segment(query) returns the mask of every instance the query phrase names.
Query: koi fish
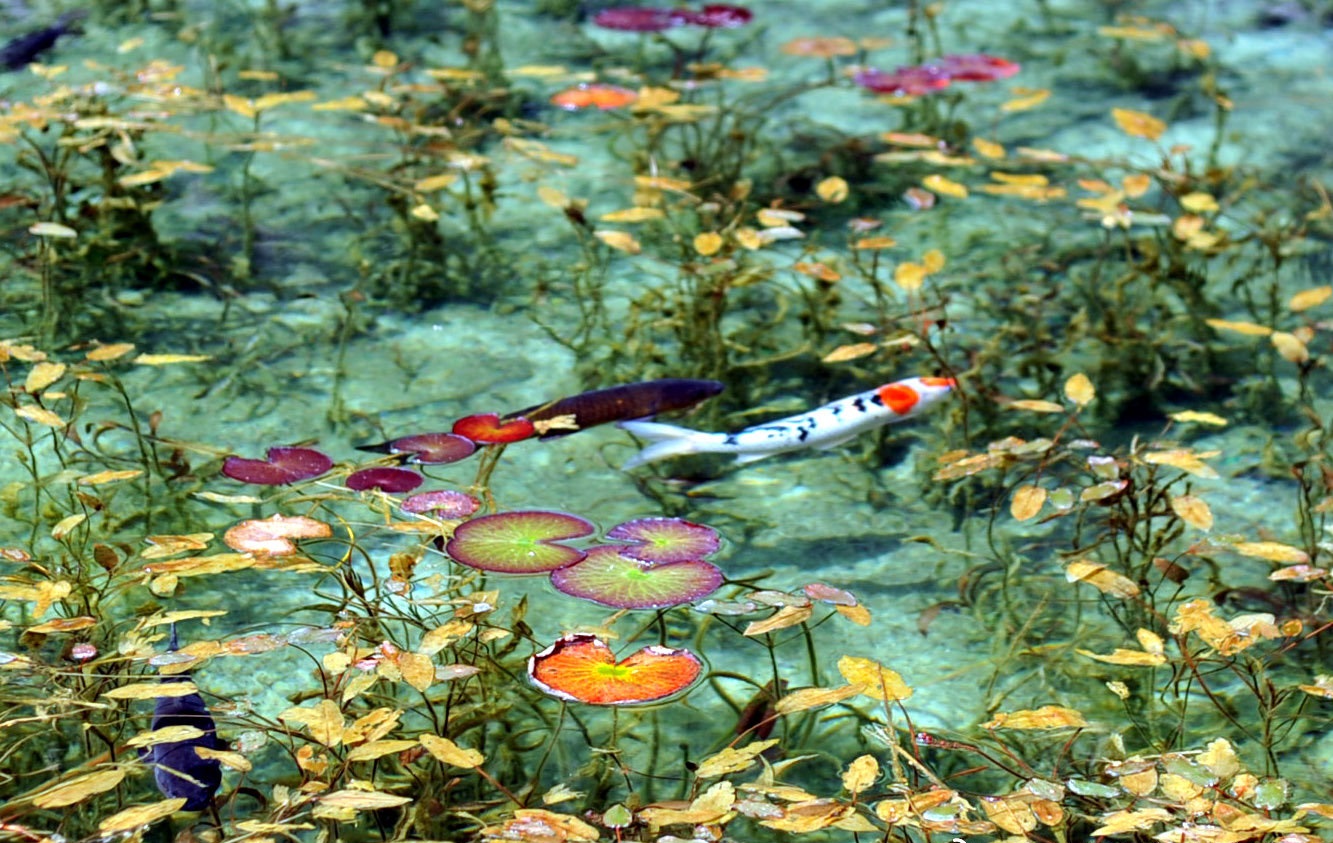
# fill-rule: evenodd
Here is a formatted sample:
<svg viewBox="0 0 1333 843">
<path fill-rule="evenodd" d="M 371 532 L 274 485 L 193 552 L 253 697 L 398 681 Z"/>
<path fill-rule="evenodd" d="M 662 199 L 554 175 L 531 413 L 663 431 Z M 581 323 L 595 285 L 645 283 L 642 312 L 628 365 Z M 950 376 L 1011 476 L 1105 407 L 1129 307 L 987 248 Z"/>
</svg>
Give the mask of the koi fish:
<svg viewBox="0 0 1333 843">
<path fill-rule="evenodd" d="M 702 453 L 724 453 L 737 455 L 736 463 L 743 464 L 776 454 L 811 448 L 826 450 L 844 443 L 866 431 L 917 416 L 949 394 L 956 385 L 954 378 L 920 377 L 898 381 L 821 406 L 802 414 L 750 427 L 734 433 L 697 431 L 666 424 L 641 421 L 621 421 L 619 427 L 650 443 L 622 466 L 627 469 L 675 456 Z"/>
<path fill-rule="evenodd" d="M 203 735 L 178 741 L 156 744 L 140 751 L 141 759 L 152 766 L 156 785 L 162 794 L 169 798 L 184 798 L 183 811 L 201 811 L 210 804 L 221 783 L 220 763 L 217 759 L 200 757 L 195 748 L 220 749 L 225 748 L 216 735 L 215 723 L 201 695 L 196 692 L 176 697 L 159 697 L 155 704 L 151 727 L 154 731 L 174 726 L 192 726 L 202 731 Z M 171 626 L 169 651 L 178 650 L 175 624 Z M 161 678 L 163 682 L 185 682 L 189 675 L 174 675 Z"/>
</svg>

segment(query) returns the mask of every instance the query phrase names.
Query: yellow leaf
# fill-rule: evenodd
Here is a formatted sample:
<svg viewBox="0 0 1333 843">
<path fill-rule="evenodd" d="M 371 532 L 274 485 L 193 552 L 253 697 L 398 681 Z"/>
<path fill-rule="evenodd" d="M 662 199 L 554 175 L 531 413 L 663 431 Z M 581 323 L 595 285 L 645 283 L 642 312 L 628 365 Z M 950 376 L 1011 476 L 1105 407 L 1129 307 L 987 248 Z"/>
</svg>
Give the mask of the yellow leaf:
<svg viewBox="0 0 1333 843">
<path fill-rule="evenodd" d="M 411 802 L 412 798 L 380 792 L 349 789 L 329 793 L 319 798 L 319 802 L 323 805 L 338 808 L 356 810 L 375 810 L 400 806 Z"/>
<path fill-rule="evenodd" d="M 458 173 L 449 172 L 432 176 L 421 179 L 414 183 L 413 188 L 415 191 L 423 193 L 431 192 L 445 188 L 456 182 L 460 177 Z"/>
<path fill-rule="evenodd" d="M 23 389 L 30 394 L 39 393 L 62 377 L 67 368 L 65 364 L 43 361 L 35 364 L 26 377 Z"/>
<path fill-rule="evenodd" d="M 1102 825 L 1090 833 L 1096 837 L 1124 834 L 1133 831 L 1146 831 L 1156 824 L 1165 823 L 1171 820 L 1171 814 L 1164 808 L 1150 808 L 1134 811 L 1122 810 L 1101 817 Z"/>
<path fill-rule="evenodd" d="M 1209 507 L 1201 498 L 1187 493 L 1170 498 L 1170 505 L 1173 511 L 1184 521 L 1195 528 L 1207 531 L 1213 526 L 1213 516 Z"/>
<path fill-rule="evenodd" d="M 815 188 L 816 195 L 825 202 L 836 204 L 844 201 L 849 196 L 849 186 L 845 180 L 837 176 L 831 176 L 820 181 Z"/>
<path fill-rule="evenodd" d="M 852 761 L 842 775 L 842 783 L 845 790 L 854 795 L 859 794 L 875 782 L 879 774 L 879 766 L 877 761 L 872 755 L 861 755 Z"/>
<path fill-rule="evenodd" d="M 1037 827 L 1037 819 L 1030 806 L 1016 797 L 981 797 L 981 805 L 988 819 L 1001 829 L 1012 835 L 1024 835 Z"/>
<path fill-rule="evenodd" d="M 122 470 L 107 470 L 78 478 L 77 483 L 81 485 L 100 485 L 140 477 L 144 472 L 140 469 L 124 469 Z"/>
<path fill-rule="evenodd" d="M 429 751 L 432 756 L 441 762 L 453 766 L 470 769 L 478 766 L 486 759 L 477 749 L 460 747 L 447 738 L 427 733 L 419 736 L 420 743 Z"/>
<path fill-rule="evenodd" d="M 1306 344 L 1293 334 L 1282 331 L 1274 331 L 1270 337 L 1270 341 L 1281 357 L 1293 364 L 1302 365 L 1309 361 L 1310 355 Z"/>
<path fill-rule="evenodd" d="M 99 345 L 87 352 L 86 359 L 92 361 L 108 361 L 116 359 L 132 351 L 136 347 L 131 343 L 116 343 L 112 344 Z"/>
<path fill-rule="evenodd" d="M 1004 148 L 1001 144 L 988 140 L 977 137 L 974 137 L 971 142 L 972 146 L 978 153 L 984 157 L 994 159 L 1003 159 L 1007 154 Z"/>
<path fill-rule="evenodd" d="M 926 268 L 922 265 L 910 262 L 904 262 L 895 267 L 894 280 L 903 290 L 914 291 L 921 287 L 927 274 Z"/>
<path fill-rule="evenodd" d="M 387 755 L 399 753 L 418 746 L 418 741 L 401 739 L 399 740 L 378 740 L 358 746 L 348 751 L 346 758 L 348 762 L 373 760 Z"/>
<path fill-rule="evenodd" d="M 1047 497 L 1047 492 L 1044 488 L 1034 485 L 1024 485 L 1015 489 L 1011 502 L 1010 510 L 1012 517 L 1019 521 L 1028 520 L 1039 513 Z"/>
<path fill-rule="evenodd" d="M 211 359 L 211 355 L 168 354 L 141 354 L 132 361 L 142 365 L 166 365 L 178 363 L 204 362 Z"/>
<path fill-rule="evenodd" d="M 113 699 L 138 700 L 152 699 L 163 697 L 179 697 L 198 693 L 198 688 L 191 682 L 187 681 L 179 682 L 142 682 L 125 685 L 105 692 L 100 696 Z"/>
<path fill-rule="evenodd" d="M 946 257 L 939 249 L 931 249 L 923 255 L 923 266 L 928 273 L 935 273 L 942 269 L 946 264 Z"/>
<path fill-rule="evenodd" d="M 429 656 L 437 653 L 454 642 L 470 633 L 476 627 L 472 622 L 464 619 L 455 618 L 438 627 L 433 628 L 424 634 L 416 649 L 416 652 Z"/>
<path fill-rule="evenodd" d="M 1248 322 L 1217 319 L 1205 319 L 1205 323 L 1217 330 L 1225 330 L 1252 336 L 1267 336 L 1272 334 L 1273 330 L 1268 327 Z"/>
<path fill-rule="evenodd" d="M 1215 479 L 1220 476 L 1213 468 L 1202 461 L 1199 456 L 1186 449 L 1174 449 L 1166 451 L 1149 452 L 1142 455 L 1143 461 L 1151 464 L 1168 465 L 1199 477 Z"/>
<path fill-rule="evenodd" d="M 820 359 L 825 363 L 837 363 L 861 358 L 877 352 L 878 347 L 875 343 L 858 343 L 848 344 L 837 347 Z"/>
<path fill-rule="evenodd" d="M 1146 113 L 1128 109 L 1112 108 L 1112 116 L 1116 123 L 1122 131 L 1134 137 L 1139 137 L 1156 141 L 1164 132 L 1167 126 L 1164 122 Z"/>
<path fill-rule="evenodd" d="M 1293 295 L 1288 304 L 1288 308 L 1295 313 L 1317 306 L 1333 296 L 1333 286 L 1325 285 L 1319 287 L 1307 289 Z"/>
<path fill-rule="evenodd" d="M 150 825 L 182 809 L 187 802 L 186 798 L 171 798 L 147 805 L 136 806 L 122 810 L 104 819 L 99 823 L 98 830 L 102 836 L 111 836 L 131 831 L 141 826 Z"/>
<path fill-rule="evenodd" d="M 1023 730 L 1040 730 L 1075 727 L 1081 728 L 1089 725 L 1078 710 L 1052 705 L 1047 705 L 1033 710 L 1020 710 L 1008 713 L 997 713 L 993 719 L 981 727 L 988 729 L 1003 728 Z"/>
<path fill-rule="evenodd" d="M 1198 423 L 1221 427 L 1228 424 L 1227 419 L 1212 413 L 1188 410 L 1169 414 L 1169 418 L 1182 423 Z"/>
<path fill-rule="evenodd" d="M 342 743 L 345 727 L 345 722 L 338 705 L 329 699 L 322 699 L 314 706 L 290 708 L 278 714 L 280 720 L 305 726 L 313 738 L 325 747 L 335 747 Z"/>
<path fill-rule="evenodd" d="M 1064 387 L 1064 393 L 1067 399 L 1077 404 L 1080 408 L 1085 406 L 1093 400 L 1096 394 L 1095 389 L 1089 378 L 1084 373 L 1076 373 L 1066 380 Z"/>
<path fill-rule="evenodd" d="M 638 240 L 627 232 L 612 230 L 601 229 L 594 231 L 594 236 L 610 247 L 629 254 L 634 255 L 641 253 L 641 246 Z"/>
<path fill-rule="evenodd" d="M 755 636 L 781 630 L 802 623 L 813 615 L 813 609 L 810 605 L 798 606 L 784 606 L 771 616 L 763 620 L 751 622 L 743 632 L 744 636 Z"/>
<path fill-rule="evenodd" d="M 1216 738 L 1208 744 L 1207 749 L 1196 757 L 1197 762 L 1206 768 L 1214 775 L 1223 781 L 1228 780 L 1241 770 L 1241 763 L 1231 743 L 1224 738 Z"/>
<path fill-rule="evenodd" d="M 45 809 L 65 807 L 80 802 L 89 797 L 115 788 L 126 777 L 126 770 L 117 768 L 99 770 L 78 776 L 41 793 L 32 800 L 36 807 Z"/>
<path fill-rule="evenodd" d="M 837 666 L 840 673 L 849 684 L 861 686 L 860 693 L 878 700 L 889 701 L 906 700 L 912 696 L 914 690 L 907 686 L 899 674 L 873 660 L 851 656 L 844 656 L 839 659 Z"/>
<path fill-rule="evenodd" d="M 965 185 L 951 180 L 937 174 L 933 174 L 923 178 L 922 183 L 928 189 L 938 194 L 961 199 L 968 197 L 968 191 Z"/>
<path fill-rule="evenodd" d="M 29 233 L 39 236 L 69 239 L 77 237 L 77 233 L 73 228 L 54 222 L 39 222 L 32 225 L 28 228 Z"/>
<path fill-rule="evenodd" d="M 1066 577 L 1069 582 L 1086 582 L 1104 593 L 1121 598 L 1130 598 L 1138 595 L 1141 591 L 1136 583 L 1124 576 L 1109 570 L 1103 565 L 1083 559 L 1070 562 L 1066 568 Z"/>
<path fill-rule="evenodd" d="M 1145 194 L 1151 186 L 1152 180 L 1149 175 L 1142 173 L 1134 173 L 1125 176 L 1121 182 L 1125 196 L 1132 198 L 1137 198 Z"/>
<path fill-rule="evenodd" d="M 217 760 L 223 765 L 231 769 L 241 772 L 250 772 L 253 766 L 247 757 L 237 752 L 212 749 L 196 745 L 195 752 L 200 758 Z"/>
<path fill-rule="evenodd" d="M 1304 564 L 1309 562 L 1309 557 L 1304 551 L 1286 544 L 1268 541 L 1244 542 L 1235 543 L 1232 547 L 1236 552 L 1249 557 L 1265 559 L 1271 561 L 1290 564 Z"/>
<path fill-rule="evenodd" d="M 1194 213 L 1205 213 L 1219 211 L 1220 207 L 1213 195 L 1203 192 L 1192 192 L 1179 198 L 1180 205 L 1187 211 Z"/>
<path fill-rule="evenodd" d="M 66 421 L 54 412 L 34 405 L 24 405 L 14 409 L 15 414 L 28 421 L 55 428 L 61 428 L 66 425 Z"/>
<path fill-rule="evenodd" d="M 189 740 L 201 737 L 206 733 L 196 726 L 178 725 L 139 733 L 135 735 L 126 741 L 126 746 L 133 747 L 146 747 L 166 743 L 172 743 Z"/>
<path fill-rule="evenodd" d="M 693 240 L 693 245 L 696 251 L 699 255 L 707 257 L 716 254 L 721 248 L 724 242 L 722 236 L 716 232 L 708 231 L 710 232 L 702 232 L 696 235 Z"/>
<path fill-rule="evenodd" d="M 700 779 L 725 775 L 742 771 L 751 766 L 762 752 L 779 743 L 777 738 L 752 742 L 740 748 L 728 747 L 702 760 L 695 771 L 695 775 Z"/>
<path fill-rule="evenodd" d="M 600 217 L 601 221 L 623 223 L 635 223 L 653 220 L 661 219 L 666 215 L 660 208 L 636 206 L 630 208 L 609 212 Z"/>
<path fill-rule="evenodd" d="M 1101 655 L 1082 649 L 1075 649 L 1078 654 L 1106 663 L 1130 666 L 1152 666 L 1164 664 L 1166 660 L 1165 655 L 1149 653 L 1142 651 L 1117 648 L 1111 654 Z"/>
<path fill-rule="evenodd" d="M 1011 402 L 1007 405 L 1010 409 L 1018 409 L 1036 412 L 1053 413 L 1063 413 L 1067 411 L 1063 405 L 1050 401 L 1031 399 L 1018 399 Z"/>
<path fill-rule="evenodd" d="M 843 617 L 852 622 L 862 626 L 870 626 L 872 619 L 870 612 L 865 606 L 861 605 L 850 606 L 844 605 L 837 605 L 833 608 Z"/>
<path fill-rule="evenodd" d="M 1047 100 L 1051 94 L 1050 89 L 1036 89 L 1018 86 L 1012 89 L 1017 96 L 1001 104 L 1000 111 L 1008 113 L 1029 110 L 1039 105 Z"/>
<path fill-rule="evenodd" d="M 897 241 L 890 237 L 886 236 L 875 236 L 858 239 L 853 245 L 854 249 L 877 250 L 891 248 L 897 245 Z"/>
<path fill-rule="evenodd" d="M 837 703 L 860 694 L 860 685 L 850 684 L 834 688 L 807 688 L 798 690 L 784 696 L 774 704 L 775 714 L 784 715 Z"/>
<path fill-rule="evenodd" d="M 405 652 L 398 655 L 396 662 L 404 680 L 415 689 L 422 692 L 426 691 L 435 680 L 435 670 L 433 662 L 429 656 L 413 652 Z"/>
<path fill-rule="evenodd" d="M 53 526 L 51 532 L 51 536 L 57 540 L 62 539 L 71 533 L 75 527 L 82 523 L 87 519 L 87 515 L 83 513 L 77 513 L 66 517 Z"/>
<path fill-rule="evenodd" d="M 80 616 L 72 618 L 57 618 L 28 628 L 25 632 L 42 634 L 65 633 L 77 631 L 95 626 L 97 623 L 96 619 L 88 616 Z"/>
</svg>

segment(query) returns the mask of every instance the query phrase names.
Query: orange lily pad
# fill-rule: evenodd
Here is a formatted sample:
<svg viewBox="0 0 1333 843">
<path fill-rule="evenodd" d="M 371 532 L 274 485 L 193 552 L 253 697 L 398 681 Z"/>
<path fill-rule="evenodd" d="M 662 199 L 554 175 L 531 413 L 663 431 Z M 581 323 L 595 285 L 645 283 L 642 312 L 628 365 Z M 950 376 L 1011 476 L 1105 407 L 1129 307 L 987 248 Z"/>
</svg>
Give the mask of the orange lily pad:
<svg viewBox="0 0 1333 843">
<path fill-rule="evenodd" d="M 658 702 L 684 692 L 698 680 L 703 670 L 702 660 L 689 650 L 654 645 L 646 647 L 619 661 L 606 643 L 591 634 L 567 634 L 547 649 L 530 658 L 528 668 L 529 678 L 541 691 L 561 699 L 589 704 L 623 706 Z"/>
<path fill-rule="evenodd" d="M 521 416 L 501 420 L 497 413 L 483 413 L 464 417 L 455 421 L 452 427 L 452 433 L 480 444 L 506 444 L 527 439 L 536 433 L 535 427 L 531 421 Z"/>
</svg>

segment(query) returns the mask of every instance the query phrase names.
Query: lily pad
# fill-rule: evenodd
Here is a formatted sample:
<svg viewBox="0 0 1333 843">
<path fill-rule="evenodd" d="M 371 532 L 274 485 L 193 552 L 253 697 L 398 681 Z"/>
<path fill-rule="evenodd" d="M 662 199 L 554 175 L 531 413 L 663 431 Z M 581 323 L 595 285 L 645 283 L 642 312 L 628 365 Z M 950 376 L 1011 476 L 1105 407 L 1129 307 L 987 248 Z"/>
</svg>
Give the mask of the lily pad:
<svg viewBox="0 0 1333 843">
<path fill-rule="evenodd" d="M 718 533 L 709 527 L 677 518 L 651 517 L 628 521 L 617 525 L 606 533 L 608 539 L 630 543 L 622 552 L 627 556 L 650 563 L 667 563 L 701 559 L 716 551 L 720 543 Z"/>
<path fill-rule="evenodd" d="M 541 510 L 527 510 L 492 514 L 466 521 L 457 528 L 445 548 L 448 555 L 463 565 L 487 571 L 518 574 L 546 573 L 578 562 L 586 556 L 586 552 L 557 542 L 592 535 L 596 526 L 581 517 L 562 512 Z"/>
<path fill-rule="evenodd" d="M 532 422 L 521 416 L 503 420 L 495 413 L 484 413 L 463 417 L 454 422 L 452 432 L 476 443 L 487 444 L 504 444 L 523 440 L 535 435 L 536 429 Z"/>
<path fill-rule="evenodd" d="M 625 555 L 630 548 L 619 546 L 599 546 L 590 549 L 583 560 L 552 572 L 551 579 L 556 590 L 609 607 L 629 609 L 662 609 L 699 600 L 713 593 L 723 583 L 723 575 L 717 567 L 705 561 L 693 559 L 667 563 L 649 563 Z"/>
<path fill-rule="evenodd" d="M 267 450 L 267 459 L 263 460 L 230 456 L 225 459 L 221 470 L 223 475 L 238 481 L 260 485 L 280 485 L 292 483 L 322 475 L 332 468 L 333 462 L 328 456 L 314 449 L 298 447 L 274 447 Z"/>
<path fill-rule="evenodd" d="M 530 680 L 544 692 L 561 699 L 596 705 L 634 705 L 661 701 L 684 692 L 700 678 L 703 668 L 702 660 L 689 650 L 654 645 L 642 649 L 619 661 L 606 643 L 590 634 L 571 634 L 560 639 L 547 649 L 530 658 L 528 668 Z"/>
<path fill-rule="evenodd" d="M 392 454 L 408 454 L 407 461 L 411 463 L 424 464 L 446 464 L 461 460 L 473 454 L 476 449 L 476 444 L 473 440 L 454 433 L 437 432 L 411 435 L 389 441 L 383 445 L 385 452 Z"/>
<path fill-rule="evenodd" d="M 346 478 L 345 484 L 348 488 L 358 491 L 374 489 L 390 493 L 410 492 L 424 482 L 424 478 L 416 472 L 408 469 L 388 466 L 379 466 L 364 469 L 354 472 Z"/>
<path fill-rule="evenodd" d="M 429 513 L 439 518 L 448 519 L 459 519 L 467 517 L 476 511 L 480 505 L 479 501 L 470 495 L 454 490 L 436 490 L 412 495 L 402 502 L 401 507 L 404 511 L 419 514 Z"/>
</svg>

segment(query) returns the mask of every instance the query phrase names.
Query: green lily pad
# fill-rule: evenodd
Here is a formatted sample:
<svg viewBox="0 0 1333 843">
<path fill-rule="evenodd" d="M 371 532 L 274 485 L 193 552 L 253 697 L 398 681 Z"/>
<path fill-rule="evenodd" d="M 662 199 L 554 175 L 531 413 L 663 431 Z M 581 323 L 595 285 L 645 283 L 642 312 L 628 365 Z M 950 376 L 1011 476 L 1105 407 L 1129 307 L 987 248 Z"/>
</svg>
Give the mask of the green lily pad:
<svg viewBox="0 0 1333 843">
<path fill-rule="evenodd" d="M 586 556 L 585 551 L 558 543 L 590 535 L 596 530 L 592 523 L 575 515 L 556 511 L 529 510 L 492 514 L 469 520 L 458 526 L 444 549 L 450 557 L 464 565 L 485 571 L 516 574 L 546 573 L 578 562 Z"/>
<path fill-rule="evenodd" d="M 598 546 L 589 549 L 584 560 L 552 572 L 552 584 L 561 592 L 609 607 L 629 609 L 662 609 L 702 599 L 715 591 L 724 582 L 721 571 L 710 563 L 696 559 L 664 563 L 648 563 L 625 555 L 627 548 L 622 546 Z"/>
<path fill-rule="evenodd" d="M 651 563 L 666 563 L 701 559 L 716 551 L 720 543 L 718 533 L 710 527 L 678 518 L 664 517 L 647 517 L 624 522 L 613 527 L 606 534 L 607 538 L 630 544 L 622 553 L 636 559 Z"/>
</svg>

